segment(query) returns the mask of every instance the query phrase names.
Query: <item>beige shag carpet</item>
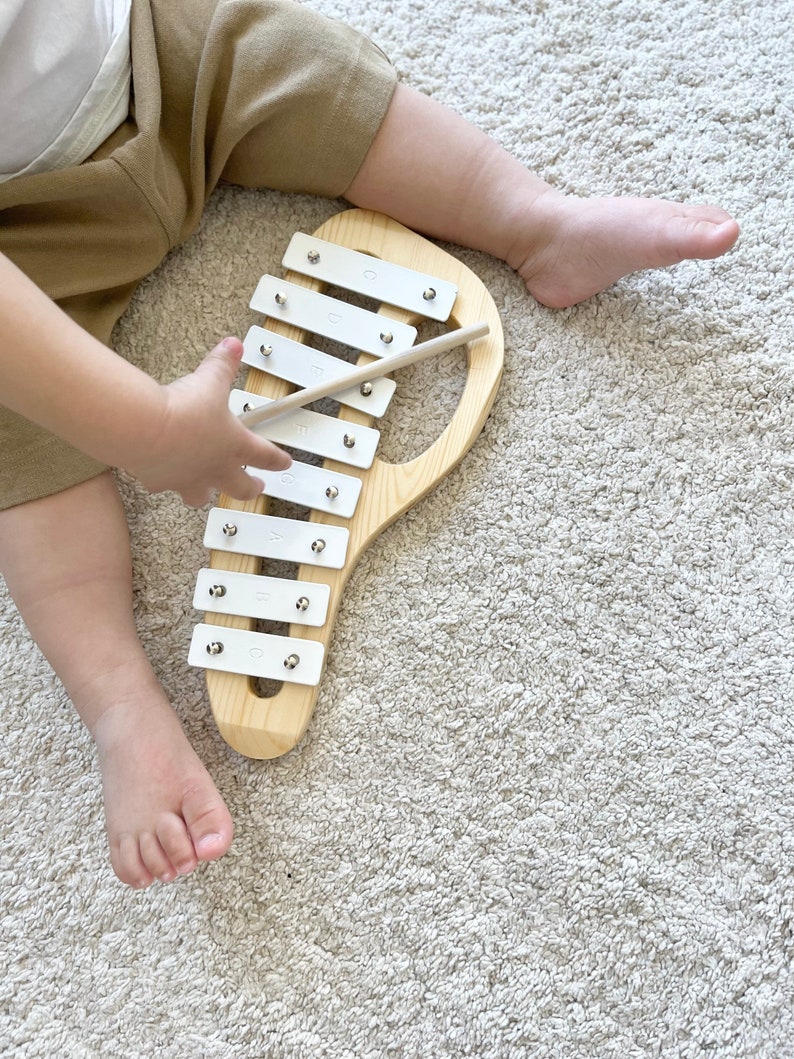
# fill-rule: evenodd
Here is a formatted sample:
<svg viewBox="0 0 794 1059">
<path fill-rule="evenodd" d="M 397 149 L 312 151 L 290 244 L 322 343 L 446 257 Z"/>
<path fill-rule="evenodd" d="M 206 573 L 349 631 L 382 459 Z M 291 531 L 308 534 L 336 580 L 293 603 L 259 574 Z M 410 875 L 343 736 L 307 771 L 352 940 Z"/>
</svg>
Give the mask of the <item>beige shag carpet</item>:
<svg viewBox="0 0 794 1059">
<path fill-rule="evenodd" d="M 249 761 L 228 748 L 212 723 L 202 674 L 185 664 L 205 514 L 121 480 L 134 538 L 137 615 L 141 634 L 188 733 L 228 802 L 238 828 L 230 855 L 177 884 L 134 893 L 117 883 L 108 865 L 94 748 L 4 592 L 0 597 L 3 654 L 0 1051 L 16 1057 L 156 1057 L 164 1059 L 646 1059 L 783 1059 L 794 1054 L 794 725 L 794 507 L 794 295 L 792 291 L 794 95 L 791 0 L 377 0 L 309 0 L 312 6 L 364 28 L 393 59 L 405 81 L 460 109 L 558 187 L 574 194 L 633 193 L 724 205 L 741 221 L 741 242 L 726 258 L 631 277 L 581 307 L 555 312 L 532 303 L 509 268 L 481 254 L 455 250 L 491 290 L 506 329 L 505 380 L 485 430 L 463 465 L 369 548 L 349 583 L 315 717 L 301 746 L 277 761 Z M 117 332 L 117 345 L 166 380 L 188 371 L 218 338 L 256 322 L 247 302 L 261 272 L 273 272 L 293 231 L 311 231 L 345 204 L 224 188 L 212 198 L 202 230 L 144 284 Z M 435 374 L 415 370 L 399 438 L 435 428 Z"/>
</svg>

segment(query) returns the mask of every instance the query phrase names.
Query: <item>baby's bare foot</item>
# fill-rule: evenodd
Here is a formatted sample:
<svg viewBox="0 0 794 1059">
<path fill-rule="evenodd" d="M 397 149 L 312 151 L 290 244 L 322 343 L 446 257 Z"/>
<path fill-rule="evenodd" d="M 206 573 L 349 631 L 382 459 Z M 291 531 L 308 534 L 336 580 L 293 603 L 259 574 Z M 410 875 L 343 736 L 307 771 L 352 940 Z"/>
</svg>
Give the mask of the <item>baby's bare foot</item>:
<svg viewBox="0 0 794 1059">
<path fill-rule="evenodd" d="M 733 245 L 739 234 L 738 225 L 724 210 L 708 206 L 686 206 L 660 199 L 622 198 L 579 199 L 566 197 L 552 190 L 544 193 L 531 206 L 532 248 L 527 252 L 516 246 L 510 260 L 523 278 L 530 293 L 543 304 L 553 308 L 568 307 L 586 299 L 610 286 L 623 276 L 639 270 L 669 266 L 690 258 L 709 259 L 722 255 Z"/>
<path fill-rule="evenodd" d="M 118 701 L 104 712 L 93 730 L 102 769 L 107 829 L 113 869 L 120 880 L 136 888 L 146 887 L 156 879 L 166 883 L 195 869 L 200 862 L 218 859 L 229 849 L 233 833 L 233 822 L 214 783 L 190 745 L 177 718 L 158 685 L 156 692 L 138 693 L 134 700 Z"/>
</svg>

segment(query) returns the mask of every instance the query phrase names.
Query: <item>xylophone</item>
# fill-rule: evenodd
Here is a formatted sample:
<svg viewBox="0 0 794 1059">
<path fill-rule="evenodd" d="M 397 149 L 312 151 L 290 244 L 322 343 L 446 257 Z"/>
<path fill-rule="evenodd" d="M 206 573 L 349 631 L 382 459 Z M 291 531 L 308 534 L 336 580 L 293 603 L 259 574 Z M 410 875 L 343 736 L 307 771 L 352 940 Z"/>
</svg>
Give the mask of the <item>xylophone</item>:
<svg viewBox="0 0 794 1059">
<path fill-rule="evenodd" d="M 249 469 L 266 482 L 263 494 L 252 502 L 238 502 L 222 494 L 208 516 L 204 543 L 211 551 L 209 565 L 198 573 L 193 603 L 206 617 L 194 630 L 188 662 L 205 669 L 212 714 L 224 739 L 240 753 L 256 758 L 274 758 L 292 749 L 304 734 L 312 714 L 343 589 L 361 553 L 381 531 L 434 487 L 462 458 L 478 437 L 497 392 L 503 365 L 502 327 L 496 308 L 482 281 L 450 254 L 383 215 L 356 209 L 337 214 L 310 236 L 297 232 L 284 255 L 285 278 L 263 276 L 249 305 L 266 318 L 245 336 L 243 361 L 249 368 L 244 391 L 232 391 L 230 407 L 246 421 L 265 420 L 283 399 L 307 403 L 318 388 L 337 389 L 338 415 L 302 408 L 260 422 L 258 429 L 276 443 L 309 456 L 307 461 L 295 459 L 287 472 Z M 380 434 L 371 424 L 386 413 L 397 383 L 382 374 L 390 356 L 414 347 L 418 326 L 428 319 L 456 329 L 487 323 L 487 335 L 468 342 L 466 380 L 457 409 L 441 434 L 422 455 L 403 464 L 386 463 L 375 454 Z M 347 360 L 307 345 L 308 336 L 320 336 L 360 352 L 357 366 L 372 365 L 373 378 L 347 385 L 353 370 Z M 329 286 L 374 300 L 377 312 L 324 293 Z M 310 512 L 304 519 L 270 514 L 271 498 Z M 283 563 L 297 565 L 296 578 L 273 576 Z M 263 623 L 288 625 L 288 633 L 259 631 Z M 271 695 L 261 690 L 262 680 L 281 685 Z M 306 391 L 301 398 L 286 398 L 296 387 Z"/>
</svg>

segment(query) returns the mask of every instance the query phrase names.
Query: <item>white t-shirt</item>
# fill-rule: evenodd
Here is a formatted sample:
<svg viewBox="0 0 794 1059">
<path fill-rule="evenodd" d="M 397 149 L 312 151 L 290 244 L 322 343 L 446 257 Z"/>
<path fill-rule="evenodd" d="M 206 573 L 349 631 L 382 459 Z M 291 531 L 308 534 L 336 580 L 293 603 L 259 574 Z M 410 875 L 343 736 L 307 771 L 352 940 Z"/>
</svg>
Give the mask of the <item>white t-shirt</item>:
<svg viewBox="0 0 794 1059">
<path fill-rule="evenodd" d="M 86 159 L 128 115 L 131 71 L 129 30 L 131 0 L 0 0 L 0 180 L 76 165 Z"/>
</svg>

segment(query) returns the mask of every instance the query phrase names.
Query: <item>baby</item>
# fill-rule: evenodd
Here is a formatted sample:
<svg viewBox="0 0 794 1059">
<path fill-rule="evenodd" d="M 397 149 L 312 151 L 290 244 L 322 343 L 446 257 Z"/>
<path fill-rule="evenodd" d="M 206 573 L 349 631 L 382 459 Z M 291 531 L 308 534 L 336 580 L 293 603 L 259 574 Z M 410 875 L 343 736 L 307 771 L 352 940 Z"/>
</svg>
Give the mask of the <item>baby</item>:
<svg viewBox="0 0 794 1059">
<path fill-rule="evenodd" d="M 606 288 L 629 272 L 724 254 L 737 239 L 738 225 L 720 208 L 684 206 L 662 200 L 565 197 L 455 113 L 400 83 L 382 53 L 356 32 L 289 0 L 182 0 L 107 0 L 98 71 L 108 68 L 108 86 L 98 92 L 95 69 L 67 117 L 83 112 L 66 151 L 59 154 L 60 129 L 49 130 L 49 141 L 0 161 L 0 402 L 0 569 L 29 630 L 53 666 L 96 743 L 101 764 L 111 862 L 119 879 L 137 888 L 168 881 L 224 854 L 232 842 L 233 822 L 220 794 L 190 746 L 140 644 L 133 621 L 130 552 L 126 523 L 110 467 L 126 468 L 150 491 L 176 490 L 189 505 L 203 505 L 218 488 L 242 501 L 258 495 L 262 486 L 243 467 L 285 468 L 290 457 L 243 427 L 226 406 L 243 348 L 236 338 L 222 340 L 193 373 L 165 386 L 109 350 L 110 333 L 140 280 L 197 227 L 206 198 L 219 180 L 344 198 L 383 213 L 424 234 L 490 253 L 516 268 L 534 299 L 551 308 L 570 306 Z M 0 16 L 0 71 L 13 48 L 16 76 L 25 78 L 25 27 L 50 5 L 38 0 L 10 0 L 10 14 Z M 60 19 L 81 18 L 79 38 L 99 19 L 97 0 L 63 0 Z M 41 17 L 36 33 L 55 20 Z M 131 62 L 134 100 L 127 87 Z"/>
</svg>

